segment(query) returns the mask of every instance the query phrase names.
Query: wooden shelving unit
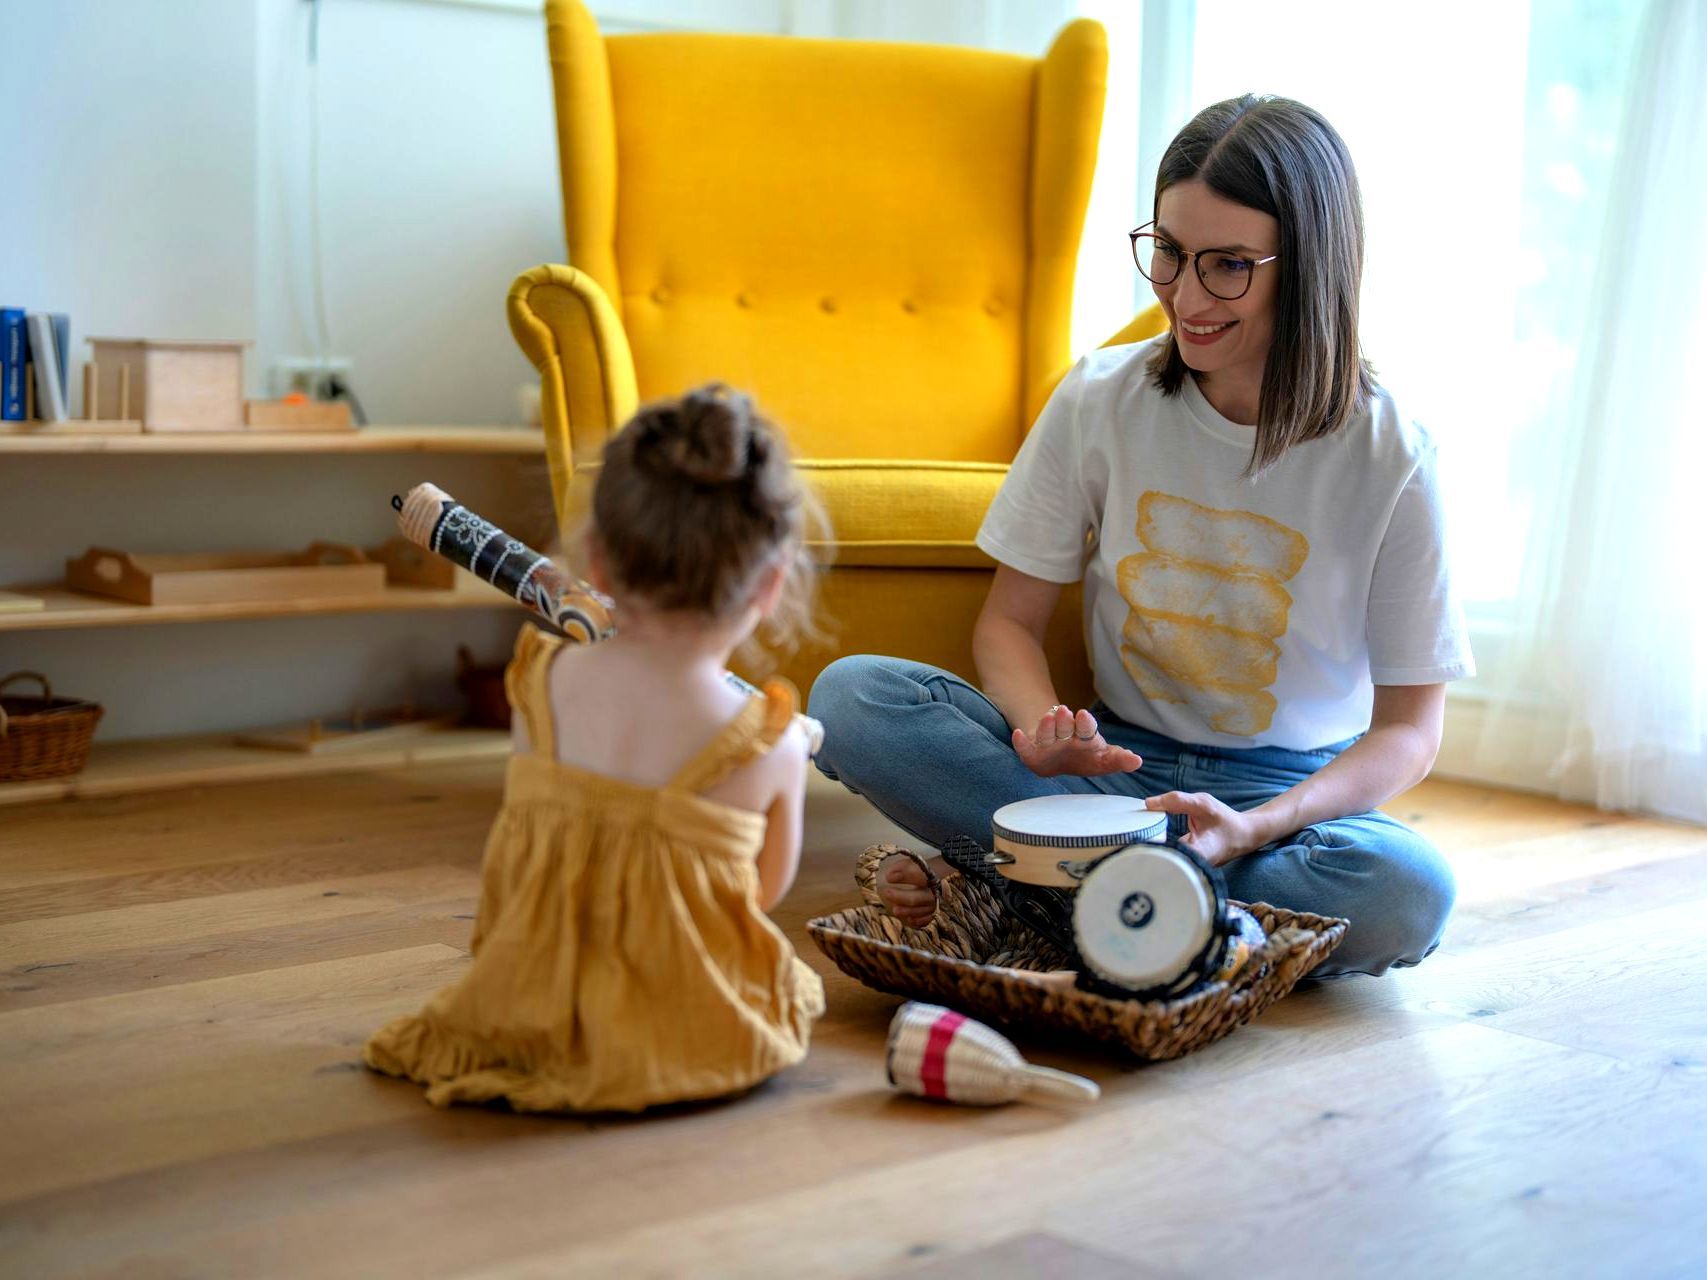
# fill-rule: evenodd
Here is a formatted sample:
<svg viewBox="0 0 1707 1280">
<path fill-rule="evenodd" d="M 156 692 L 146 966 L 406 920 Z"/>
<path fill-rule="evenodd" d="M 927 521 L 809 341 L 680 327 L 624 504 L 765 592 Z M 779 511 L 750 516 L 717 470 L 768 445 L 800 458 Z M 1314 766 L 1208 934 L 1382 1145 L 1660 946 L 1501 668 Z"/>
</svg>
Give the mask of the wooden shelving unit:
<svg viewBox="0 0 1707 1280">
<path fill-rule="evenodd" d="M 384 426 L 345 432 L 271 432 L 261 431 L 94 434 L 71 432 L 28 431 L 0 433 L 0 455 L 15 453 L 46 455 L 127 454 L 280 454 L 307 453 L 486 453 L 545 456 L 545 442 L 541 430 L 525 427 Z"/>
<path fill-rule="evenodd" d="M 320 600 L 311 599 L 169 605 L 143 605 L 72 591 L 61 585 L 9 586 L 5 590 L 42 599 L 46 606 L 39 611 L 0 613 L 0 631 L 71 629 L 374 612 L 397 612 L 502 607 L 515 607 L 514 600 L 465 572 L 459 572 L 456 585 L 448 590 L 390 584 L 371 594 Z"/>
<path fill-rule="evenodd" d="M 92 798 L 177 788 L 427 764 L 503 758 L 509 748 L 509 734 L 501 730 L 447 727 L 401 743 L 316 755 L 236 745 L 233 733 L 101 744 L 95 742 L 85 771 L 64 779 L 0 783 L 0 806 L 75 798 Z"/>
<path fill-rule="evenodd" d="M 94 743 L 87 769 L 73 777 L 48 781 L 0 783 L 0 806 L 273 778 L 330 774 L 349 770 L 400 768 L 415 764 L 502 758 L 509 748 L 507 732 L 452 727 L 398 743 L 313 755 L 237 745 L 234 733 Z M 460 454 L 510 457 L 522 462 L 545 458 L 545 439 L 538 429 L 526 427 L 384 426 L 345 432 L 275 432 L 259 431 L 100 434 L 78 431 L 21 430 L 0 428 L 0 467 L 9 456 L 188 455 L 248 457 L 329 454 Z M 42 599 L 43 609 L 0 613 L 0 633 L 206 622 L 356 613 L 515 608 L 514 601 L 461 569 L 452 588 L 391 585 L 354 597 L 147 606 L 73 591 L 60 584 L 10 586 L 3 589 Z"/>
</svg>

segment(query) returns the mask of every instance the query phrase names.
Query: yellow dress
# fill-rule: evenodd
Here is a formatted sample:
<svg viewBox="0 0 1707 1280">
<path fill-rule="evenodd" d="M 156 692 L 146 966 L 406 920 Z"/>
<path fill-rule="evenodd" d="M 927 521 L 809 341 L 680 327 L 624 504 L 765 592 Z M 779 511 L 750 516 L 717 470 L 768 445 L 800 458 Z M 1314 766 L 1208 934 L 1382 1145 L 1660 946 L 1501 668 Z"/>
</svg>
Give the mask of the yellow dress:
<svg viewBox="0 0 1707 1280">
<path fill-rule="evenodd" d="M 487 841 L 471 968 L 417 1014 L 395 1019 L 371 1037 L 363 1056 L 370 1067 L 424 1084 L 434 1105 L 506 1099 L 517 1110 L 634 1111 L 658 1104 L 715 1097 L 741 1091 L 805 1057 L 811 1024 L 823 1012 L 823 984 L 759 907 L 756 857 L 766 834 L 766 816 L 706 799 L 701 792 L 770 749 L 792 721 L 794 695 L 780 683 L 755 696 L 667 785 L 643 787 L 559 763 L 545 676 L 563 642 L 526 627 L 505 677 L 511 704 L 525 719 L 533 754 L 511 757 L 503 805 Z"/>
</svg>

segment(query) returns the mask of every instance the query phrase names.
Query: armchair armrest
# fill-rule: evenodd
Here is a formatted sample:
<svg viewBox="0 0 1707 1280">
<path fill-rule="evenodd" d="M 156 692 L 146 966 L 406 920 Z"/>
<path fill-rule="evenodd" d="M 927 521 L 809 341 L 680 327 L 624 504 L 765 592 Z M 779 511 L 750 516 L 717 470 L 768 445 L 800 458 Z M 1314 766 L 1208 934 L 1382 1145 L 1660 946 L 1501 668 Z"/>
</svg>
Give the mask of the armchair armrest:
<svg viewBox="0 0 1707 1280">
<path fill-rule="evenodd" d="M 568 522 L 573 505 L 570 490 L 577 468 L 595 464 L 606 438 L 635 412 L 639 398 L 632 354 L 619 314 L 602 288 L 589 275 L 566 265 L 540 265 L 518 277 L 509 290 L 506 309 L 513 337 L 541 376 L 541 420 L 546 437 L 554 500 L 560 522 Z"/>
</svg>

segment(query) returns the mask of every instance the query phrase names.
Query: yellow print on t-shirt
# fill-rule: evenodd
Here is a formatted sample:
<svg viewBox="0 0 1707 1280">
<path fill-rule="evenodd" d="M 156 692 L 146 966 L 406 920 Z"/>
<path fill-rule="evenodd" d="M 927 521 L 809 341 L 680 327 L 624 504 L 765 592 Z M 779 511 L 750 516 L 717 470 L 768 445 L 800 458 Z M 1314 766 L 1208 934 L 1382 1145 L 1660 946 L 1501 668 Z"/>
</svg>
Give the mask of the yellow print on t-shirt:
<svg viewBox="0 0 1707 1280">
<path fill-rule="evenodd" d="M 1191 705 L 1218 732 L 1248 737 L 1271 725 L 1277 702 L 1268 690 L 1276 679 L 1280 650 L 1276 641 L 1286 632 L 1292 597 L 1282 584 L 1298 573 L 1309 553 L 1309 540 L 1293 529 L 1252 512 L 1214 509 L 1161 492 L 1148 491 L 1138 500 L 1136 533 L 1144 551 L 1122 558 L 1117 567 L 1119 591 L 1131 609 L 1122 631 L 1121 659 L 1142 692 L 1153 700 Z"/>
</svg>

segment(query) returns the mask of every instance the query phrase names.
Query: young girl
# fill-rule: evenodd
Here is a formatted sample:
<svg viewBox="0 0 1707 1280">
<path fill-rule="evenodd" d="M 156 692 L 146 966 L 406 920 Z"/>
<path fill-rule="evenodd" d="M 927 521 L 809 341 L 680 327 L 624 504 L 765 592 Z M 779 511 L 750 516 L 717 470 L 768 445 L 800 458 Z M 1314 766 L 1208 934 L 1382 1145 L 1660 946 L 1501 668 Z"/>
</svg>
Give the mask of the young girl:
<svg viewBox="0 0 1707 1280">
<path fill-rule="evenodd" d="M 1361 357 L 1357 322 L 1363 239 L 1357 180 L 1342 139 L 1319 114 L 1291 100 L 1248 96 L 1206 108 L 1176 137 L 1160 163 L 1154 221 L 1131 234 L 1134 256 L 1168 316 L 1169 332 L 1145 344 L 1107 347 L 1078 362 L 1033 426 L 977 537 L 999 567 L 973 637 L 982 690 L 924 664 L 865 656 L 834 663 L 812 688 L 812 712 L 827 728 L 818 764 L 933 846 L 958 832 L 988 839 L 992 811 L 1011 800 L 1054 793 L 1098 791 L 1142 796 L 1224 874 L 1233 897 L 1350 919 L 1348 935 L 1317 977 L 1414 965 L 1436 947 L 1455 894 L 1452 873 L 1432 845 L 1376 807 L 1427 775 L 1440 741 L 1445 684 L 1474 670 L 1447 569 L 1431 439 L 1376 384 Z M 1085 633 L 1100 701 L 1090 709 L 1061 707 L 1040 643 L 1063 584 L 1083 579 Z M 898 857 L 880 869 L 880 891 L 904 920 L 928 919 L 934 902 L 921 869 Z"/>
<path fill-rule="evenodd" d="M 812 568 L 801 546 L 810 503 L 779 437 L 743 395 L 713 386 L 643 411 L 606 445 L 587 544 L 593 583 L 616 600 L 619 634 L 597 645 L 574 647 L 527 626 L 505 678 L 516 726 L 503 806 L 487 842 L 471 969 L 419 1013 L 389 1023 L 366 1046 L 369 1066 L 425 1084 L 434 1105 L 502 1098 L 518 1110 L 633 1110 L 738 1092 L 802 1058 L 823 1002 L 821 983 L 764 913 L 788 892 L 798 864 L 808 747 L 789 689 L 780 682 L 749 698 L 725 679 L 726 661 L 763 620 L 779 640 L 806 623 Z"/>
</svg>

